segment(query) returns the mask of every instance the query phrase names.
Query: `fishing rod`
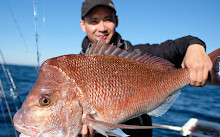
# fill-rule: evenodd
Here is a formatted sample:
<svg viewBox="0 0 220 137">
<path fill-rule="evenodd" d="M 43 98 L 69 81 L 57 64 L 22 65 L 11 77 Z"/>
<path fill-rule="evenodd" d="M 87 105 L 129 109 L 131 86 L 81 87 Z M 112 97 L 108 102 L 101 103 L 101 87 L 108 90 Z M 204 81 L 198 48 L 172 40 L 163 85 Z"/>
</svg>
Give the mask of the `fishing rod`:
<svg viewBox="0 0 220 137">
<path fill-rule="evenodd" d="M 13 93 L 12 96 L 13 97 L 16 99 L 17 97 L 20 105 L 22 104 L 18 91 L 17 93 L 17 89 L 15 85 L 14 81 L 12 77 L 9 69 L 6 69 L 8 75 L 12 85 L 13 89 L 11 92 Z M 15 92 L 13 92 L 14 89 Z"/>
<path fill-rule="evenodd" d="M 35 64 L 34 61 L 33 57 L 34 59 L 33 55 L 32 55 L 28 45 L 26 41 L 23 33 L 19 24 L 17 20 L 14 12 L 13 11 L 12 6 L 11 8 L 9 0 L 5 0 L 7 7 L 9 10 L 9 11 L 14 23 L 15 23 L 16 27 L 16 28 L 18 31 L 20 37 L 25 47 L 26 51 L 26 52 L 30 57 L 30 58 L 33 63 L 35 70 L 37 74 L 38 72 L 38 71 L 35 65 L 34 64 Z M 39 57 L 39 53 L 37 53 L 38 55 Z"/>
<path fill-rule="evenodd" d="M 14 132 L 16 137 L 18 137 L 18 134 L 14 127 L 12 115 L 10 109 L 6 96 L 4 90 L 1 80 L 0 78 L 0 84 L 1 90 L 3 94 L 4 100 L 5 98 L 5 103 L 8 111 L 11 122 L 13 126 Z"/>
<path fill-rule="evenodd" d="M 6 129 L 7 133 L 11 133 L 9 131 L 9 130 L 6 119 L 5 111 L 3 101 L 2 99 L 6 97 L 3 97 L 3 94 L 1 90 L 0 91 L 0 104 L 2 105 L 0 105 L 2 113 L 2 115 Z M 8 137 L 10 137 L 9 134 L 8 135 Z"/>
<path fill-rule="evenodd" d="M 8 83 L 8 86 L 9 84 L 11 94 L 10 94 L 12 97 L 14 101 L 15 107 L 16 105 L 16 110 L 20 110 L 18 109 L 20 108 L 22 103 L 20 97 L 19 98 L 19 93 L 18 93 L 13 79 L 11 75 L 10 70 L 5 67 L 5 65 L 6 63 L 2 52 L 0 48 L 0 53 L 3 61 L 2 66 L 2 68 L 3 70 Z M 18 100 L 18 101 L 16 100 L 17 98 Z"/>
<path fill-rule="evenodd" d="M 35 40 L 37 52 L 37 63 L 38 63 L 37 67 L 38 69 L 37 68 L 39 74 L 40 64 L 39 49 L 38 42 L 38 38 L 39 36 L 37 32 L 37 5 L 36 0 L 34 0 L 33 4 L 34 6 L 34 16 L 35 30 Z"/>
</svg>

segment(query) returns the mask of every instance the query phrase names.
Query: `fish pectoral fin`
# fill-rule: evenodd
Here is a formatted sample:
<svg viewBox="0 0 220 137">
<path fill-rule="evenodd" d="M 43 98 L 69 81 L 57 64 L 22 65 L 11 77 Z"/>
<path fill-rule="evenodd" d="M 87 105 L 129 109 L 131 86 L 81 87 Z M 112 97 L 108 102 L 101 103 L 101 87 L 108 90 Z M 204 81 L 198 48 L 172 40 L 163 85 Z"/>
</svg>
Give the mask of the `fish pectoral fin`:
<svg viewBox="0 0 220 137">
<path fill-rule="evenodd" d="M 109 129 L 103 128 L 103 125 L 101 126 L 96 125 L 91 127 L 94 128 L 96 131 L 104 136 L 109 137 L 110 136 L 123 137 L 127 137 L 130 135 L 125 134 L 121 129 L 117 128 L 113 129 Z"/>
<path fill-rule="evenodd" d="M 85 124 L 93 128 L 98 132 L 103 135 L 107 137 L 110 136 L 125 137 L 130 136 L 126 134 L 120 129 L 148 129 L 159 128 L 163 128 L 165 127 L 157 126 L 147 126 L 133 125 L 117 124 L 110 123 L 102 121 L 97 120 L 91 117 L 91 115 L 87 115 L 83 120 L 83 124 Z"/>
<path fill-rule="evenodd" d="M 173 103 L 179 96 L 181 93 L 181 91 L 179 90 L 177 91 L 173 94 L 167 98 L 167 101 L 155 109 L 147 113 L 148 115 L 157 117 L 162 115 L 167 112 L 170 107 Z"/>
<path fill-rule="evenodd" d="M 125 134 L 121 129 L 117 128 L 113 130 L 112 129 L 109 135 L 114 136 L 116 136 L 119 137 L 117 136 L 122 137 L 128 137 L 130 135 Z"/>
</svg>

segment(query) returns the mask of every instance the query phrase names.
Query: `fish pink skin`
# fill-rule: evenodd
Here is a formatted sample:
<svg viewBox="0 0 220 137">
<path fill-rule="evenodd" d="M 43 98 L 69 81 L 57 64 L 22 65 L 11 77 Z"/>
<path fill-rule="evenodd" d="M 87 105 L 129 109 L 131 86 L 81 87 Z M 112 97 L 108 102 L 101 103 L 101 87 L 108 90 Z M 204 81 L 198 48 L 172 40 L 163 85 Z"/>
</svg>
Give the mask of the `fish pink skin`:
<svg viewBox="0 0 220 137">
<path fill-rule="evenodd" d="M 71 80 L 66 77 L 62 72 L 50 65 L 46 65 L 41 69 L 38 80 L 36 81 L 35 85 L 31 91 L 23 104 L 21 109 L 18 111 L 14 117 L 14 124 L 15 128 L 22 133 L 26 135 L 33 136 L 37 136 L 41 134 L 48 135 L 48 136 L 60 134 L 62 130 L 62 134 L 66 135 L 78 134 L 78 129 L 80 129 L 82 124 L 80 120 L 82 116 L 82 108 L 79 103 L 78 99 L 76 99 L 76 90 L 74 90 L 75 85 Z M 41 106 L 39 102 L 40 98 L 45 95 L 49 97 L 51 101 L 50 105 L 46 106 Z M 43 81 L 39 79 L 44 79 Z"/>
<path fill-rule="evenodd" d="M 157 116 L 163 114 L 155 114 L 154 110 L 172 98 L 172 97 L 177 90 L 189 84 L 189 73 L 188 69 L 176 69 L 168 62 L 158 58 L 134 53 L 130 53 L 113 46 L 108 46 L 101 41 L 86 51 L 88 55 L 66 55 L 50 59 L 44 62 L 40 70 L 39 76 L 33 88 L 27 97 L 21 108 L 14 117 L 14 125 L 16 129 L 24 135 L 33 136 L 42 136 L 71 137 L 79 134 L 83 124 L 88 125 L 92 127 L 105 136 L 112 135 L 116 135 L 113 129 L 104 124 L 88 120 L 86 117 L 91 116 L 94 120 L 117 124 L 145 113 Z M 42 99 L 46 98 L 51 101 L 46 105 L 42 105 Z M 218 56 L 220 53 L 220 49 L 218 49 Z"/>
</svg>

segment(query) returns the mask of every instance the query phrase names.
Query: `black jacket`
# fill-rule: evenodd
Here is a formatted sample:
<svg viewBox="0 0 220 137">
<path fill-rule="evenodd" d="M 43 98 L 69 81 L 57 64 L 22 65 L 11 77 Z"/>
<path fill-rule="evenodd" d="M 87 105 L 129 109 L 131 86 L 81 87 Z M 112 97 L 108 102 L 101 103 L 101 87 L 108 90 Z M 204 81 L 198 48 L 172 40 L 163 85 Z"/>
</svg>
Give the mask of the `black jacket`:
<svg viewBox="0 0 220 137">
<path fill-rule="evenodd" d="M 144 54 L 146 53 L 151 55 L 163 58 L 169 61 L 174 64 L 175 64 L 175 67 L 180 68 L 187 49 L 189 45 L 195 44 L 199 44 L 205 47 L 206 49 L 206 46 L 204 42 L 196 37 L 191 36 L 187 36 L 174 40 L 168 40 L 160 44 L 148 44 L 150 43 L 145 44 L 141 44 L 133 45 L 128 41 L 122 39 L 120 35 L 116 32 L 111 41 L 110 42 L 111 45 L 112 43 L 117 46 L 121 46 L 119 47 L 123 49 L 128 49 L 129 51 L 133 51 L 140 52 Z M 82 44 L 82 49 L 81 54 L 84 54 L 90 42 L 89 41 L 88 37 L 85 37 Z"/>
<path fill-rule="evenodd" d="M 143 54 L 147 53 L 148 54 L 166 59 L 175 65 L 175 67 L 180 68 L 187 49 L 189 45 L 194 44 L 199 44 L 205 47 L 206 49 L 206 46 L 204 42 L 196 37 L 190 36 L 183 37 L 175 40 L 168 40 L 160 44 L 143 44 L 133 45 L 128 41 L 122 39 L 120 35 L 116 32 L 111 41 L 110 40 L 110 44 L 114 43 L 112 44 L 119 46 L 123 49 L 127 49 L 129 51 L 134 51 L 139 52 Z M 137 118 L 135 118 L 125 122 L 124 124 L 131 125 L 140 125 L 151 126 L 152 124 L 151 117 L 146 114 L 143 115 Z M 148 130 L 144 129 L 146 130 L 123 130 L 124 132 L 132 137 L 151 137 L 152 135 L 152 130 Z M 81 54 L 84 54 L 90 42 L 88 38 L 89 37 L 85 37 L 82 44 L 82 49 Z M 102 137 L 102 135 L 96 133 L 95 137 Z"/>
</svg>

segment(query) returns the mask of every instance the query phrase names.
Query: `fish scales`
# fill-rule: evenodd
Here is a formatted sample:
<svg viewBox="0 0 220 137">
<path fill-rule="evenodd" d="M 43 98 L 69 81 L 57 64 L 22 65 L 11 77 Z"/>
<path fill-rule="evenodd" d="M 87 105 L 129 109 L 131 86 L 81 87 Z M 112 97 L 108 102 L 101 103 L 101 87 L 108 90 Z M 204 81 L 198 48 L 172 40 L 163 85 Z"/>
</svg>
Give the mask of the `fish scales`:
<svg viewBox="0 0 220 137">
<path fill-rule="evenodd" d="M 189 73 L 188 69 L 175 69 L 172 64 L 167 61 L 156 57 L 152 57 L 146 54 L 142 55 L 138 53 L 126 51 L 112 45 L 106 44 L 103 39 L 88 48 L 85 55 L 66 55 L 50 59 L 44 62 L 41 67 L 37 81 L 25 100 L 21 108 L 13 118 L 15 129 L 22 133 L 21 136 L 42 137 L 76 137 L 80 132 L 83 124 L 91 127 L 105 136 L 113 135 L 123 137 L 128 136 L 117 128 L 134 128 L 134 126 L 125 126 L 117 124 L 125 121 L 140 115 L 146 113 L 152 116 L 159 116 L 166 112 L 174 100 L 178 97 L 179 93 L 177 90 L 189 84 Z M 218 74 L 219 70 L 219 63 L 218 56 L 220 56 L 220 48 L 209 54 L 214 66 L 211 72 L 212 78 L 211 84 L 220 85 L 220 78 Z M 144 127 L 145 129 L 150 127 Z"/>
<path fill-rule="evenodd" d="M 155 106 L 156 102 L 158 107 L 164 100 L 161 100 L 165 95 L 167 97 L 173 92 L 177 90 L 182 87 L 182 83 L 186 85 L 189 81 L 189 73 L 183 69 L 177 69 L 161 66 L 150 64 L 150 65 L 143 63 L 132 61 L 128 59 L 121 58 L 109 56 L 89 56 L 78 55 L 74 56 L 70 56 L 62 58 L 58 58 L 61 60 L 55 61 L 57 67 L 64 71 L 68 71 L 70 78 L 75 80 L 76 84 L 83 92 L 86 104 L 90 106 L 92 110 L 94 110 L 97 114 L 93 116 L 98 120 L 114 123 L 122 122 L 128 118 L 131 118 L 141 114 L 141 113 L 151 111 Z M 57 62 L 62 62 L 62 60 L 68 60 L 64 66 L 63 62 L 60 66 Z M 65 69 L 69 68 L 73 69 L 70 71 Z M 155 98 L 159 99 L 154 101 L 154 97 Z M 105 108 L 112 108 L 108 110 Z M 75 66 L 72 64 L 76 64 Z M 160 100 L 161 102 L 157 101 Z"/>
</svg>

